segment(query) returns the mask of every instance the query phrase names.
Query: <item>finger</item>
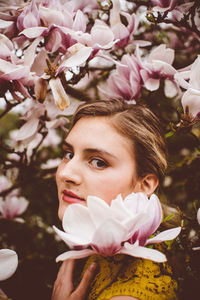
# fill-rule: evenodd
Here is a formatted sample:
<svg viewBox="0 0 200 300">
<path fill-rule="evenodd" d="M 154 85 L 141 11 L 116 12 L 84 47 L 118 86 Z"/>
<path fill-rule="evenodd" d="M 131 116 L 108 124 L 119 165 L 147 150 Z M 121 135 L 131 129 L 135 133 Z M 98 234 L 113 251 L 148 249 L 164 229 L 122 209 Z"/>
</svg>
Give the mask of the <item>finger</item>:
<svg viewBox="0 0 200 300">
<path fill-rule="evenodd" d="M 61 266 L 58 273 L 57 278 L 54 284 L 53 293 L 57 294 L 58 291 L 58 289 L 63 296 L 63 294 L 70 295 L 74 289 L 73 280 L 74 260 L 70 260 L 68 261 L 64 261 Z"/>
<path fill-rule="evenodd" d="M 97 269 L 97 265 L 96 263 L 92 263 L 87 269 L 85 272 L 81 281 L 75 292 L 81 299 L 84 299 L 85 295 L 86 296 L 89 286 L 92 281 L 93 277 L 94 278 L 96 267 Z"/>
<path fill-rule="evenodd" d="M 75 261 L 71 259 L 69 260 L 67 260 L 63 262 L 63 270 L 62 270 L 64 277 L 65 275 L 66 282 L 73 282 L 73 277 L 74 267 Z"/>
</svg>

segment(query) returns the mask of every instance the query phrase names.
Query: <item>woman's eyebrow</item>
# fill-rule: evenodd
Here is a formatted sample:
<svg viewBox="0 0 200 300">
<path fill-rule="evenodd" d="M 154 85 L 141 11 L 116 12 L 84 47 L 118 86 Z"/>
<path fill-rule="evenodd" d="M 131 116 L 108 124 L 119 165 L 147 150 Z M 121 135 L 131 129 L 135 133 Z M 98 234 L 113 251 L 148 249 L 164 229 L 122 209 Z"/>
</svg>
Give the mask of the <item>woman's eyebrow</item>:
<svg viewBox="0 0 200 300">
<path fill-rule="evenodd" d="M 65 141 L 63 143 L 63 147 L 67 147 L 68 148 L 73 149 L 73 146 L 69 143 Z"/>
<path fill-rule="evenodd" d="M 97 154 L 110 156 L 111 157 L 117 159 L 117 157 L 113 154 L 103 149 L 99 148 L 88 148 L 84 149 L 84 152 L 87 153 Z"/>
<path fill-rule="evenodd" d="M 86 154 L 93 154 L 106 155 L 116 159 L 118 158 L 113 154 L 103 149 L 99 148 L 90 148 L 92 147 L 83 149 L 83 152 Z M 63 147 L 66 147 L 70 149 L 74 149 L 73 145 L 72 145 L 69 143 L 65 141 L 63 143 Z"/>
</svg>

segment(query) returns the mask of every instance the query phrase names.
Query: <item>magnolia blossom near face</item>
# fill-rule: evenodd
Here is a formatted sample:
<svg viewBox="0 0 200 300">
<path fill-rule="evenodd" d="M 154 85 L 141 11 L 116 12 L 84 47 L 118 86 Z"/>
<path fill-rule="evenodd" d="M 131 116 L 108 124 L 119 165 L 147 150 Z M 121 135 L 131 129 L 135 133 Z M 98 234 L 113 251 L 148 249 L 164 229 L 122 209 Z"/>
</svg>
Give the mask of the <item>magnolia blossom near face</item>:
<svg viewBox="0 0 200 300">
<path fill-rule="evenodd" d="M 94 196 L 87 197 L 87 207 L 77 203 L 70 205 L 66 210 L 62 222 L 65 233 L 54 226 L 54 230 L 60 237 L 72 250 L 64 253 L 57 257 L 56 261 L 64 260 L 72 258 L 73 259 L 83 258 L 96 253 L 105 256 L 111 256 L 117 254 L 123 254 L 150 259 L 157 262 L 162 262 L 166 261 L 165 255 L 157 250 L 144 247 L 149 244 L 159 243 L 165 241 L 174 239 L 180 232 L 181 228 L 179 227 L 166 230 L 153 237 L 149 238 L 158 228 L 162 220 L 162 208 L 158 198 L 154 193 L 149 199 L 144 193 L 132 193 L 123 200 L 120 194 L 108 205 L 104 200 Z"/>
<path fill-rule="evenodd" d="M 62 161 L 57 170 L 56 178 L 58 190 L 59 206 L 58 216 L 62 219 L 67 206 L 72 203 L 79 203 L 86 205 L 87 196 L 94 195 L 103 199 L 109 204 L 119 194 L 125 197 L 132 192 L 137 192 L 141 191 L 140 182 L 137 178 L 136 167 L 136 163 L 133 152 L 131 142 L 126 138 L 120 135 L 112 126 L 108 118 L 104 117 L 87 117 L 79 120 L 72 129 L 68 135 L 64 143 L 64 156 Z"/>
</svg>

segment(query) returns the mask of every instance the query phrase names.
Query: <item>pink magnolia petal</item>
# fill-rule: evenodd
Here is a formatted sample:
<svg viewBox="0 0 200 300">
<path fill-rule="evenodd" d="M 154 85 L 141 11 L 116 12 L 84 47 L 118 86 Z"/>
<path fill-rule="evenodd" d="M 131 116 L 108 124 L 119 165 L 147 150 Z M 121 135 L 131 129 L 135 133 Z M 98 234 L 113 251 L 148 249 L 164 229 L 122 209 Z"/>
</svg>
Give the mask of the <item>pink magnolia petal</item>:
<svg viewBox="0 0 200 300">
<path fill-rule="evenodd" d="M 169 98 L 172 98 L 176 96 L 178 92 L 178 88 L 176 83 L 174 81 L 166 79 L 164 84 L 164 88 L 165 96 Z"/>
<path fill-rule="evenodd" d="M 52 7 L 52 8 L 41 6 L 40 7 L 40 17 L 46 26 L 48 26 L 52 24 L 61 25 L 61 26 L 64 25 L 64 14 L 60 11 L 59 10 Z M 68 19 L 72 18 L 72 16 L 68 15 Z"/>
<path fill-rule="evenodd" d="M 40 76 L 44 73 L 44 70 L 46 66 L 46 58 L 48 57 L 47 54 L 46 50 L 42 49 L 37 55 L 35 58 L 33 63 L 31 67 L 31 71 L 36 73 L 39 77 Z"/>
<path fill-rule="evenodd" d="M 72 54 L 72 55 L 61 64 L 58 70 L 58 74 L 61 70 L 62 69 L 63 71 L 63 68 L 69 68 L 82 65 L 83 64 L 84 64 L 89 57 L 92 52 L 92 48 L 90 47 L 86 47 L 81 45 L 81 46 L 78 44 L 76 44 L 74 45 L 67 50 Z"/>
<path fill-rule="evenodd" d="M 32 136 L 36 133 L 39 123 L 39 119 L 33 118 L 34 119 L 29 119 L 19 130 L 16 136 L 16 140 L 24 140 Z"/>
<path fill-rule="evenodd" d="M 181 227 L 177 227 L 175 228 L 169 229 L 162 232 L 154 237 L 147 240 L 146 245 L 154 243 L 160 243 L 160 242 L 172 240 L 176 238 L 179 234 L 181 230 Z"/>
<path fill-rule="evenodd" d="M 191 88 L 189 88 L 184 94 L 181 101 L 185 113 L 186 109 L 187 106 L 189 109 L 189 113 L 195 117 L 200 113 L 200 90 L 195 90 Z"/>
<path fill-rule="evenodd" d="M 0 72 L 4 73 L 0 76 L 0 78 L 3 78 L 7 80 L 15 80 L 28 76 L 30 71 L 28 67 L 21 66 L 13 64 L 0 58 Z"/>
<path fill-rule="evenodd" d="M 93 223 L 88 210 L 87 207 L 84 206 L 80 204 L 72 204 L 74 205 L 69 205 L 65 211 L 62 222 L 63 229 L 67 232 L 73 235 L 80 235 L 84 238 L 88 240 L 90 240 L 91 239 L 95 229 L 94 223 Z"/>
<path fill-rule="evenodd" d="M 85 32 L 86 30 L 86 18 L 82 11 L 80 10 L 78 10 L 76 14 L 75 18 L 73 22 L 73 30 L 78 31 L 80 31 Z"/>
<path fill-rule="evenodd" d="M 98 228 L 106 219 L 114 217 L 113 216 L 113 215 L 108 204 L 100 198 L 93 196 L 88 196 L 87 199 L 87 206 L 89 211 L 90 217 L 92 220 L 96 228 Z"/>
<path fill-rule="evenodd" d="M 189 82 L 192 88 L 200 90 L 200 71 L 199 73 L 200 65 L 200 54 L 194 62 L 191 68 L 190 82 L 189 80 Z"/>
<path fill-rule="evenodd" d="M 127 236 L 127 231 L 125 227 L 119 224 L 120 223 L 114 220 L 109 219 L 105 221 L 104 221 L 98 229 L 94 232 L 94 236 L 93 236 L 91 245 L 97 252 L 103 255 L 108 256 L 115 254 L 121 247 L 121 243 L 125 238 L 126 234 Z"/>
<path fill-rule="evenodd" d="M 126 236 L 126 240 L 128 240 L 132 238 L 135 233 L 139 230 L 141 230 L 142 231 L 145 224 L 149 221 L 150 217 L 148 214 L 144 213 L 140 213 L 127 220 L 125 220 L 121 223 L 127 228 L 128 231 L 128 235 Z"/>
<path fill-rule="evenodd" d="M 33 63 L 34 62 L 36 49 L 39 43 L 42 39 L 42 37 L 39 37 L 35 39 L 32 43 L 24 52 L 24 65 L 27 66 L 31 67 Z"/>
<path fill-rule="evenodd" d="M 152 62 L 154 60 L 159 60 L 166 63 L 171 65 L 173 63 L 174 57 L 174 50 L 169 48 L 168 47 L 167 49 L 165 44 L 162 44 L 157 47 L 153 49 L 149 55 L 148 60 L 148 62 Z"/>
<path fill-rule="evenodd" d="M 95 43 L 97 44 L 101 47 L 102 46 L 104 46 L 114 41 L 114 35 L 111 29 L 104 23 L 100 21 L 96 21 L 94 26 L 92 27 L 91 31 L 91 35 L 94 45 Z"/>
<path fill-rule="evenodd" d="M 129 35 L 130 34 L 129 31 L 125 25 L 121 23 L 120 23 L 116 24 L 116 25 L 112 27 L 112 30 L 114 34 L 115 39 L 117 39 L 121 40 L 127 38 Z"/>
<path fill-rule="evenodd" d="M 124 200 L 125 205 L 129 211 L 133 214 L 144 213 L 148 204 L 148 197 L 143 193 L 132 193 L 128 195 Z"/>
<path fill-rule="evenodd" d="M 52 52 L 53 52 L 57 51 L 60 46 L 62 42 L 62 38 L 61 33 L 57 30 L 52 30 L 48 37 L 48 40 L 45 47 L 46 47 L 47 51 Z"/>
<path fill-rule="evenodd" d="M 141 236 L 146 239 L 152 234 L 156 231 L 160 224 L 162 220 L 163 215 L 162 211 L 162 207 L 160 202 L 158 198 L 154 193 L 150 198 L 148 202 L 146 210 L 149 214 L 149 218 L 150 218 L 149 222 L 147 222 L 146 226 L 145 224 L 141 231 Z"/>
<path fill-rule="evenodd" d="M 192 86 L 186 81 L 186 80 L 190 78 L 191 71 L 185 70 L 187 71 L 177 72 L 174 76 L 174 78 L 177 83 L 182 87 L 185 89 L 187 89 Z"/>
<path fill-rule="evenodd" d="M 158 89 L 160 84 L 160 79 L 149 78 L 148 80 L 144 82 L 145 88 L 150 91 L 154 91 Z"/>
<path fill-rule="evenodd" d="M 5 280 L 12 276 L 16 270 L 16 269 L 18 265 L 18 257 L 15 251 L 8 249 L 1 249 L 0 252 L 0 281 L 3 280 Z"/>
<path fill-rule="evenodd" d="M 88 249 L 85 249 L 76 251 L 71 250 L 73 251 L 68 251 L 60 255 L 56 258 L 56 262 L 63 261 L 69 259 L 79 259 L 87 257 L 95 253 L 95 251 L 93 250 Z"/>
<path fill-rule="evenodd" d="M 175 68 L 169 64 L 165 62 L 158 60 L 153 60 L 152 64 L 153 66 L 153 70 L 156 72 L 158 72 L 163 76 L 173 77 L 176 73 L 177 72 Z"/>
<path fill-rule="evenodd" d="M 197 220 L 200 225 L 200 207 L 197 212 Z"/>
<path fill-rule="evenodd" d="M 28 12 L 30 13 L 27 13 L 23 19 L 23 24 L 24 28 L 37 27 L 39 25 L 38 22 L 37 18 L 36 18 L 32 12 Z"/>
<path fill-rule="evenodd" d="M 84 238 L 84 237 L 79 235 L 79 236 L 74 235 L 70 234 L 67 233 L 60 230 L 54 226 L 53 227 L 53 228 L 57 235 L 71 248 L 75 247 L 80 246 L 84 248 L 85 248 L 89 245 L 91 241 L 88 241 L 90 240 Z"/>
<path fill-rule="evenodd" d="M 42 35 L 42 36 L 47 34 L 48 33 L 48 29 L 45 27 L 34 27 L 25 29 L 21 32 L 20 31 L 20 35 L 24 35 L 28 38 L 33 39 L 38 37 Z"/>
<path fill-rule="evenodd" d="M 121 195 L 118 195 L 116 199 L 112 201 L 110 207 L 113 212 L 114 213 L 116 218 L 120 221 L 126 220 L 128 216 L 131 217 L 132 217 L 132 215 L 128 208 L 124 205 L 124 200 L 123 200 Z"/>
<path fill-rule="evenodd" d="M 14 217 L 23 213 L 27 208 L 29 204 L 29 202 L 23 197 L 14 197 L 16 196 L 9 197 L 9 194 L 6 198 L 5 205 L 9 211 L 10 215 L 14 218 Z"/>
<path fill-rule="evenodd" d="M 50 88 L 51 88 L 55 103 L 59 109 L 63 111 L 66 108 L 70 105 L 70 100 L 64 89 L 64 88 L 60 80 L 60 78 L 56 77 L 58 78 L 52 78 L 49 82 L 49 84 Z"/>
<path fill-rule="evenodd" d="M 128 244 L 130 243 L 125 243 L 124 248 L 123 248 L 117 253 L 125 254 L 136 257 L 138 257 L 151 260 L 157 262 L 161 263 L 166 261 L 167 260 L 165 255 L 159 251 L 157 250 L 144 247 L 132 245 Z"/>
</svg>

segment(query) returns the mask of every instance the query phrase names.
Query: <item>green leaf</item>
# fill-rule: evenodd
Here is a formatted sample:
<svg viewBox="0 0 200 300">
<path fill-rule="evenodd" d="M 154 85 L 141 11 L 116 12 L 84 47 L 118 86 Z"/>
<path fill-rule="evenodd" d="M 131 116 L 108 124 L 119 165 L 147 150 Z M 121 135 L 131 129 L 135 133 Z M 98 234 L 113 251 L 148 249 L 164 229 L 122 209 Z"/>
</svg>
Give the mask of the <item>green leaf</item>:
<svg viewBox="0 0 200 300">
<path fill-rule="evenodd" d="M 163 222 L 166 222 L 170 220 L 174 217 L 174 214 L 173 213 L 169 215 L 164 218 Z"/>
<path fill-rule="evenodd" d="M 174 136 L 174 131 L 169 131 L 169 132 L 165 134 L 165 138 L 168 138 L 172 136 L 173 134 Z"/>
</svg>

